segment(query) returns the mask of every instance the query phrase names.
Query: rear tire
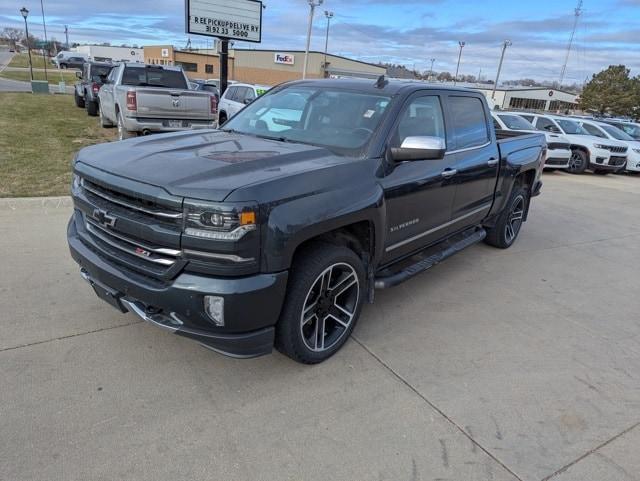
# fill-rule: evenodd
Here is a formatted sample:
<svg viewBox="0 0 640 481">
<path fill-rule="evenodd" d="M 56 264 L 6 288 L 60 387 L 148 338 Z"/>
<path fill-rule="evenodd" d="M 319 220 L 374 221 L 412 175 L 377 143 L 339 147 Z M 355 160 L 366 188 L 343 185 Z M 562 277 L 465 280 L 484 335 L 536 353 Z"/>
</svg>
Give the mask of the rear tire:
<svg viewBox="0 0 640 481">
<path fill-rule="evenodd" d="M 77 92 L 77 91 L 74 90 L 74 99 L 75 105 L 79 108 L 83 108 L 85 107 L 85 103 L 84 98 L 80 97 Z"/>
<path fill-rule="evenodd" d="M 85 102 L 87 113 L 90 116 L 97 116 L 98 114 L 98 108 L 99 110 L 98 103 L 95 101 L 89 101 Z"/>
<path fill-rule="evenodd" d="M 99 115 L 100 125 L 104 128 L 109 128 L 113 127 L 113 125 L 104 115 L 101 105 L 99 105 Z"/>
<path fill-rule="evenodd" d="M 506 207 L 499 216 L 496 224 L 492 227 L 487 229 L 487 235 L 484 242 L 492 246 L 503 249 L 509 248 L 516 240 L 523 224 L 529 201 L 529 190 L 527 186 L 519 184 L 513 189 Z"/>
<path fill-rule="evenodd" d="M 567 171 L 573 174 L 582 174 L 587 168 L 589 163 L 587 155 L 583 150 L 573 149 L 572 153 Z"/>
<path fill-rule="evenodd" d="M 356 253 L 347 247 L 318 242 L 307 247 L 297 254 L 289 276 L 288 289 L 284 305 L 276 330 L 275 346 L 281 352 L 297 362 L 308 364 L 320 363 L 333 355 L 344 345 L 357 322 L 366 293 L 365 284 L 366 277 L 362 261 Z"/>
<path fill-rule="evenodd" d="M 218 127 L 219 127 L 227 121 L 227 116 L 225 112 L 221 112 L 218 117 Z"/>
</svg>

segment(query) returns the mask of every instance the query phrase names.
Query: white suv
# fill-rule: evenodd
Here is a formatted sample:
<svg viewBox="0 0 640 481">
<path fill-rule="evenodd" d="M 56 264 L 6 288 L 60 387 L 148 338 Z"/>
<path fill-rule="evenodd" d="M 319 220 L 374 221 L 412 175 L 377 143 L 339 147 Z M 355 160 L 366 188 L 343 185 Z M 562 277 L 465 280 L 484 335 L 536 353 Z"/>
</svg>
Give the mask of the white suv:
<svg viewBox="0 0 640 481">
<path fill-rule="evenodd" d="M 252 102 L 256 98 L 268 91 L 271 87 L 267 86 L 237 83 L 228 86 L 226 90 L 220 99 L 218 109 L 219 114 L 218 123 L 220 125 L 233 116 L 248 104 Z"/>
<path fill-rule="evenodd" d="M 628 146 L 626 165 L 619 168 L 618 171 L 622 173 L 625 169 L 632 172 L 640 172 L 640 141 L 636 140 L 631 136 L 617 127 L 606 123 L 593 120 L 581 120 L 580 123 L 582 127 L 592 135 L 604 139 L 611 139 L 621 141 Z"/>
<path fill-rule="evenodd" d="M 571 146 L 570 142 L 563 136 L 555 133 L 544 131 L 547 144 L 547 155 L 544 168 L 561 169 L 567 169 L 572 155 Z M 508 112 L 493 112 L 492 113 L 495 129 L 540 133 L 534 125 L 516 113 Z"/>
<path fill-rule="evenodd" d="M 587 168 L 591 169 L 596 173 L 611 172 L 617 170 L 626 162 L 627 146 L 620 141 L 600 138 L 592 136 L 580 126 L 580 120 L 561 116 L 521 113 L 521 116 L 535 125 L 537 129 L 554 133 L 563 134 L 571 144 L 572 155 L 569 164 L 568 171 L 575 174 L 582 174 Z"/>
</svg>

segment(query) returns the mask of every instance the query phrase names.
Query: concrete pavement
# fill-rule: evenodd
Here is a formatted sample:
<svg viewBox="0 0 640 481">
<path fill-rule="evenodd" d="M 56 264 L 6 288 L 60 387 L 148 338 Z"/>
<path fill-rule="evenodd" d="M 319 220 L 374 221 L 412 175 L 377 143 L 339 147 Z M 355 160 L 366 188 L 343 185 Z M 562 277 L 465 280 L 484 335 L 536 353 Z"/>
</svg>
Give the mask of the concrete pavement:
<svg viewBox="0 0 640 481">
<path fill-rule="evenodd" d="M 0 329 L 0 480 L 288 480 L 469 480 L 640 481 L 640 297 L 636 293 L 640 279 L 640 177 L 545 174 L 544 194 L 535 200 L 517 245 L 505 252 L 479 244 L 395 289 L 377 292 L 376 304 L 366 307 L 352 339 L 341 352 L 319 367 L 300 366 L 278 354 L 246 361 L 227 359 L 113 310 L 94 296 L 66 252 L 65 225 L 71 209 L 69 199 L 0 200 Z"/>
</svg>

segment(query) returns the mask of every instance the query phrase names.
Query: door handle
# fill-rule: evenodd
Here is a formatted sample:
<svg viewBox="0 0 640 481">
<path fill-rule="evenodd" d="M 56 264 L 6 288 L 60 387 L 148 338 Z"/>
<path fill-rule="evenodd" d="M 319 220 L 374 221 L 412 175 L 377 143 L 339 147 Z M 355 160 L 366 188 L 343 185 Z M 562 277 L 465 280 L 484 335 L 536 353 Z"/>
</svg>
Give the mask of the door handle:
<svg viewBox="0 0 640 481">
<path fill-rule="evenodd" d="M 447 168 L 449 169 L 445 169 L 441 174 L 442 177 L 446 179 L 450 178 L 457 174 L 457 169 L 451 169 Z"/>
<path fill-rule="evenodd" d="M 497 165 L 499 161 L 499 159 L 496 159 L 492 158 L 488 160 L 487 165 L 491 167 Z"/>
</svg>

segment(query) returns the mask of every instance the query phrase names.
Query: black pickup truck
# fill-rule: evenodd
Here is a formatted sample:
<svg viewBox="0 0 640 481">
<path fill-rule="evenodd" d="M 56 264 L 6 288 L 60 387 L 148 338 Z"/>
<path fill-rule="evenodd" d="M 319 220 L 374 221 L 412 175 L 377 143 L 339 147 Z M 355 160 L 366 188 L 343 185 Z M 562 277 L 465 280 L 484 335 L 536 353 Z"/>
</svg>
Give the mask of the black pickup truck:
<svg viewBox="0 0 640 481">
<path fill-rule="evenodd" d="M 527 217 L 531 197 L 540 194 L 540 176 L 546 151 L 544 134 L 530 134 L 497 140 L 486 99 L 478 92 L 411 82 L 391 82 L 381 78 L 377 80 L 311 80 L 283 84 L 256 100 L 217 130 L 202 130 L 158 135 L 83 148 L 75 158 L 72 191 L 75 208 L 67 229 L 70 252 L 98 296 L 123 312 L 131 312 L 153 324 L 195 340 L 209 348 L 238 358 L 268 354 L 274 346 L 296 361 L 315 364 L 329 357 L 344 344 L 358 319 L 363 301 L 373 302 L 375 289 L 389 288 L 425 270 L 458 251 L 482 240 L 501 249 L 512 245 Z"/>
</svg>

